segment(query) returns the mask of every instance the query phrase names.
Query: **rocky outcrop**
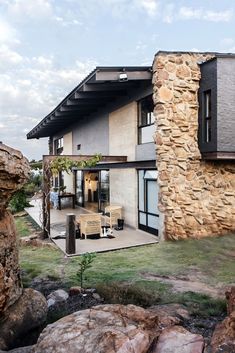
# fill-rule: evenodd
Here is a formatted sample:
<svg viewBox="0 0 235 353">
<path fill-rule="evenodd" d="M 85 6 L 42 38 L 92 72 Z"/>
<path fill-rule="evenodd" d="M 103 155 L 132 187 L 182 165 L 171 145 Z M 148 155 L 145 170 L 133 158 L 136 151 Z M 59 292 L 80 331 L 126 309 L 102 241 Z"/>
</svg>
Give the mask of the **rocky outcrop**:
<svg viewBox="0 0 235 353">
<path fill-rule="evenodd" d="M 225 293 L 227 301 L 227 309 L 228 315 L 232 313 L 234 310 L 235 312 L 235 286 L 232 287 Z"/>
<path fill-rule="evenodd" d="M 29 288 L 24 290 L 19 300 L 6 310 L 0 322 L 0 349 L 9 349 L 16 347 L 22 343 L 25 339 L 25 335 L 33 335 L 35 329 L 41 326 L 45 323 L 47 315 L 47 302 L 44 296 L 40 293 L 32 289 Z"/>
<path fill-rule="evenodd" d="M 16 232 L 14 222 L 10 213 L 6 209 L 9 201 L 14 192 L 21 188 L 27 179 L 30 171 L 28 163 L 21 153 L 2 144 L 0 144 L 0 318 L 2 313 L 18 299 L 22 293 L 22 291 L 18 261 L 18 250 L 16 242 Z"/>
<path fill-rule="evenodd" d="M 161 52 L 156 55 L 153 66 L 153 78 L 154 92 L 153 96 L 155 107 L 154 111 L 156 118 L 156 132 L 155 136 L 157 163 L 159 174 L 159 209 L 164 219 L 164 229 L 163 234 L 166 239 L 179 239 L 191 237 L 197 238 L 208 236 L 225 234 L 235 229 L 235 165 L 231 162 L 208 162 L 202 161 L 198 145 L 198 93 L 200 77 L 200 69 L 198 63 L 211 58 L 211 54 L 189 53 L 169 53 Z"/>
<path fill-rule="evenodd" d="M 164 330 L 159 337 L 159 338 L 155 345 L 152 349 L 151 353 L 203 353 L 204 342 L 203 337 L 200 335 L 193 334 L 188 331 L 180 326 L 174 326 Z"/>
<path fill-rule="evenodd" d="M 20 276 L 20 272 L 18 260 L 18 247 L 16 235 L 16 231 L 13 218 L 9 211 L 6 209 L 10 199 L 15 192 L 20 189 L 29 177 L 30 171 L 28 162 L 21 153 L 0 143 L 0 349 L 8 350 L 17 346 L 17 342 L 21 340 L 24 336 L 40 325 L 45 321 L 47 312 L 47 303 L 44 297 L 38 292 L 31 289 L 27 289 L 23 292 Z"/>
<path fill-rule="evenodd" d="M 67 353 L 68 351 L 71 353 L 116 353 L 126 353 L 130 352 L 141 353 L 146 353 L 151 345 L 154 338 L 158 336 L 160 332 L 158 326 L 158 317 L 148 311 L 136 306 L 132 305 L 125 306 L 121 305 L 101 305 L 75 313 L 61 319 L 53 324 L 46 327 L 40 336 L 36 345 L 33 350 L 33 353 Z"/>
<path fill-rule="evenodd" d="M 230 353 L 235 352 L 235 311 L 232 313 L 221 323 L 217 325 L 212 337 L 211 344 L 211 349 L 210 353 Z"/>
</svg>

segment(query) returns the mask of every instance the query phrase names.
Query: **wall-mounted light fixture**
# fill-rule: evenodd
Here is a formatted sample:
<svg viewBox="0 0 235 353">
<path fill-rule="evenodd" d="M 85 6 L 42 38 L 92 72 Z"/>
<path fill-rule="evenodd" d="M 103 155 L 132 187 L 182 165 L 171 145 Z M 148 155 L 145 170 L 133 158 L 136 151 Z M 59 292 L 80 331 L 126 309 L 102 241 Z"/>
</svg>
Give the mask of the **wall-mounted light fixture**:
<svg viewBox="0 0 235 353">
<path fill-rule="evenodd" d="M 125 73 L 120 73 L 119 76 L 119 81 L 122 81 L 120 82 L 124 81 L 128 81 L 128 75 Z"/>
</svg>

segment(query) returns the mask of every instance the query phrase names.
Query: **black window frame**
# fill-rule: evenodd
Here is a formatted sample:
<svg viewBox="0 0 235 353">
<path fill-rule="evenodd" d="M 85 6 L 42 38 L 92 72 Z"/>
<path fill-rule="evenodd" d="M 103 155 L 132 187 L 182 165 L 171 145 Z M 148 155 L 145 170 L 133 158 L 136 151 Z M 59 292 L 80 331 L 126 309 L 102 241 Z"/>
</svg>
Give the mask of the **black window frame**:
<svg viewBox="0 0 235 353">
<path fill-rule="evenodd" d="M 142 130 L 147 127 L 155 124 L 154 110 L 154 106 L 153 102 L 152 95 L 149 95 L 143 98 L 138 101 L 138 145 L 142 145 L 142 144 L 154 142 L 153 138 L 152 141 L 142 142 Z M 147 103 L 152 105 L 151 109 L 149 109 L 149 111 L 145 117 L 143 114 L 143 105 Z"/>
<path fill-rule="evenodd" d="M 211 99 L 212 95 L 211 93 L 211 89 L 210 89 L 203 92 L 203 118 L 204 134 L 203 139 L 205 143 L 210 143 L 212 140 L 212 103 Z"/>
<path fill-rule="evenodd" d="M 54 154 L 59 155 L 61 155 L 63 152 L 63 136 L 60 137 L 54 140 Z"/>
</svg>

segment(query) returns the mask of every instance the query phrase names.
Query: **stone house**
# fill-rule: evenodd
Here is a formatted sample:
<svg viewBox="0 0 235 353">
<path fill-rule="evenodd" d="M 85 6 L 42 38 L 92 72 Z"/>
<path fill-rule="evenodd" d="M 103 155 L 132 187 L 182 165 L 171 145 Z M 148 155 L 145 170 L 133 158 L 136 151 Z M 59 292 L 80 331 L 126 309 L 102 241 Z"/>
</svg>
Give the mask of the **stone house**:
<svg viewBox="0 0 235 353">
<path fill-rule="evenodd" d="M 72 175 L 64 175 L 55 183 L 67 185 L 67 191 L 76 193 L 76 204 L 94 211 L 103 211 L 107 204 L 121 204 L 124 209 L 125 224 L 157 235 L 162 239 L 176 239 L 224 234 L 235 230 L 235 106 L 234 102 L 235 88 L 235 55 L 231 54 L 176 52 L 157 52 L 152 67 L 98 67 L 87 76 L 59 105 L 28 133 L 27 138 L 49 137 L 50 154 L 79 155 L 89 155 L 97 153 L 110 157 L 108 163 L 102 162 L 92 169 L 75 170 Z"/>
</svg>

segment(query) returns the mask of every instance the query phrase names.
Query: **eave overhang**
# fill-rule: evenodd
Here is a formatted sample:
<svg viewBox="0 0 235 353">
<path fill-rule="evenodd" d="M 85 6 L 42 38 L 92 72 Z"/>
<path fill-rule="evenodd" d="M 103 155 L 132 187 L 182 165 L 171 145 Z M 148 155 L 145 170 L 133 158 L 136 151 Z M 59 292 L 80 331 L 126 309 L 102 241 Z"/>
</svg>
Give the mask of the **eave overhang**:
<svg viewBox="0 0 235 353">
<path fill-rule="evenodd" d="M 141 83 L 151 83 L 152 79 L 152 71 L 150 66 L 145 67 L 139 66 L 141 67 L 98 67 L 94 70 L 76 87 L 60 102 L 58 106 L 35 126 L 27 135 L 27 139 L 46 137 L 50 136 L 70 125 L 84 119 L 91 114 L 94 113 L 108 104 L 115 101 L 120 98 L 126 96 L 130 90 L 134 89 L 140 86 Z"/>
</svg>

